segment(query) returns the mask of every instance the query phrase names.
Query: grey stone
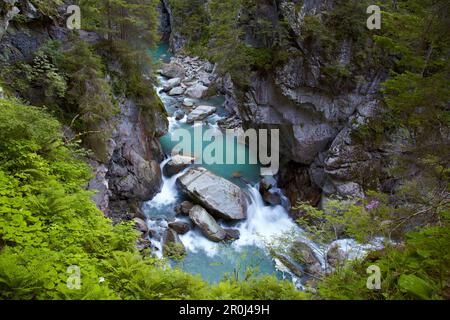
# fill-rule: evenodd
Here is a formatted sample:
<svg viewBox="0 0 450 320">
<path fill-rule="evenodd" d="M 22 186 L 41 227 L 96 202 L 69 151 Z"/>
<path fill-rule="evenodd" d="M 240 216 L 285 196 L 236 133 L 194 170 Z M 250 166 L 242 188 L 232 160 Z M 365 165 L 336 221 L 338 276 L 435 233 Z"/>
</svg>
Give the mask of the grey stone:
<svg viewBox="0 0 450 320">
<path fill-rule="evenodd" d="M 168 78 L 177 78 L 184 79 L 185 75 L 185 70 L 183 66 L 177 63 L 173 62 L 169 64 L 164 65 L 161 71 L 161 75 L 162 75 Z"/>
<path fill-rule="evenodd" d="M 240 237 L 240 231 L 236 229 L 224 229 L 224 230 L 226 233 L 226 240 L 235 241 L 233 240 L 238 240 Z"/>
<path fill-rule="evenodd" d="M 181 82 L 181 79 L 179 78 L 175 78 L 168 80 L 163 86 L 163 90 L 167 92 L 168 91 L 170 91 L 174 88 L 180 86 Z"/>
<path fill-rule="evenodd" d="M 323 271 L 319 260 L 313 251 L 307 244 L 303 242 L 298 240 L 299 241 L 295 241 L 290 249 L 290 256 L 297 262 L 304 266 L 305 270 L 309 273 L 313 275 L 319 275 L 323 273 Z"/>
<path fill-rule="evenodd" d="M 169 223 L 169 228 L 170 228 L 177 232 L 177 233 L 182 235 L 185 234 L 191 230 L 192 228 L 191 224 L 181 221 L 177 221 Z"/>
</svg>

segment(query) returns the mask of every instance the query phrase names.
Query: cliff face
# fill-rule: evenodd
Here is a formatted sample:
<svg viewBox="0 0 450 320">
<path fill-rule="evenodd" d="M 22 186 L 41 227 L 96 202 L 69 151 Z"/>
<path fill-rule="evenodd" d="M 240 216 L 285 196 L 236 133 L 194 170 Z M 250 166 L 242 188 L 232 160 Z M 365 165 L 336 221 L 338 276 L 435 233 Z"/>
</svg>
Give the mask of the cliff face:
<svg viewBox="0 0 450 320">
<path fill-rule="evenodd" d="M 114 98 L 118 101 L 119 112 L 106 122 L 100 123 L 97 130 L 101 132 L 111 132 L 106 147 L 102 146 L 102 152 L 107 156 L 100 160 L 96 157 L 88 160 L 94 169 L 95 176 L 89 184 L 89 189 L 98 191 L 93 199 L 101 210 L 115 222 L 129 219 L 139 213 L 140 202 L 151 200 L 160 190 L 162 183 L 162 175 L 158 163 L 164 158 L 158 138 L 167 132 L 167 122 L 165 113 L 160 106 L 153 106 L 150 111 L 142 108 L 132 97 L 122 96 Z M 51 17 L 41 14 L 30 1 L 3 0 L 0 15 L 0 49 L 5 64 L 13 64 L 20 61 L 26 62 L 32 59 L 33 54 L 44 44 L 50 40 L 61 40 L 63 49 L 70 46 L 69 37 L 70 32 L 65 26 L 65 14 L 68 3 L 57 9 L 57 15 Z M 97 34 L 80 30 L 79 37 L 92 45 L 100 39 Z M 28 18 L 24 21 L 13 21 L 14 16 L 20 14 Z M 120 66 L 114 65 L 114 71 L 120 73 Z"/>
<path fill-rule="evenodd" d="M 377 186 L 380 182 L 372 177 L 381 170 L 381 156 L 379 150 L 375 150 L 370 146 L 355 142 L 352 136 L 352 132 L 371 117 L 375 116 L 381 109 L 378 93 L 380 84 L 386 79 L 386 74 L 383 70 L 355 71 L 351 74 L 352 81 L 336 81 L 330 85 L 325 81 L 324 66 L 331 63 L 329 56 L 323 54 L 314 41 L 306 40 L 302 33 L 302 28 L 308 16 L 321 19 L 323 14 L 334 12 L 336 1 L 324 0 L 290 1 L 259 1 L 254 15 L 260 19 L 265 19 L 274 25 L 286 24 L 291 42 L 285 47 L 290 57 L 269 72 L 255 72 L 251 75 L 249 86 L 244 90 L 234 85 L 230 76 L 225 76 L 222 82 L 222 89 L 226 96 L 226 107 L 237 114 L 242 121 L 244 127 L 261 128 L 279 128 L 284 163 L 280 175 L 280 185 L 284 187 L 292 203 L 302 200 L 318 203 L 321 195 L 363 196 L 365 188 Z M 350 36 L 339 41 L 338 55 L 332 59 L 342 68 L 352 67 L 355 63 L 357 52 L 355 40 Z M 243 40 L 246 44 L 256 47 L 267 46 L 267 39 L 262 39 L 251 25 L 244 25 L 245 35 Z M 184 44 L 175 37 L 171 37 L 171 47 L 176 49 Z M 171 26 L 176 29 L 182 26 Z"/>
</svg>

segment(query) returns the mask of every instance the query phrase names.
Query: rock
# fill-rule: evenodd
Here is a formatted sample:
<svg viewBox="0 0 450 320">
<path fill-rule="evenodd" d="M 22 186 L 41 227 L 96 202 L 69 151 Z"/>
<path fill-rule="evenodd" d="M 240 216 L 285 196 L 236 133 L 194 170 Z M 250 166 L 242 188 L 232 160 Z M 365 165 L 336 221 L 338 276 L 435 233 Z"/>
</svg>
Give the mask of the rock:
<svg viewBox="0 0 450 320">
<path fill-rule="evenodd" d="M 186 114 L 184 110 L 177 110 L 174 115 L 175 116 L 175 120 L 179 121 L 183 119 L 184 118 Z"/>
<path fill-rule="evenodd" d="M 163 239 L 163 254 L 167 257 L 176 259 L 181 257 L 185 255 L 186 254 L 186 250 L 178 234 L 174 229 L 168 228 L 165 233 Z"/>
<path fill-rule="evenodd" d="M 214 67 L 215 67 L 213 63 L 209 62 L 206 62 L 204 65 L 204 70 L 209 73 L 212 73 L 214 71 Z"/>
<path fill-rule="evenodd" d="M 277 182 L 274 177 L 266 176 L 260 181 L 259 188 L 259 190 L 264 200 L 267 204 L 275 206 L 280 205 L 282 204 L 282 200 L 281 196 L 277 190 L 273 189 L 277 186 Z"/>
<path fill-rule="evenodd" d="M 190 231 L 192 227 L 189 223 L 181 221 L 176 221 L 175 222 L 171 222 L 168 226 L 179 234 L 183 235 Z"/>
<path fill-rule="evenodd" d="M 216 242 L 220 242 L 226 239 L 227 234 L 223 228 L 219 226 L 219 225 L 216 221 L 205 209 L 200 206 L 196 205 L 190 211 L 189 216 L 196 226 L 200 228 L 202 232 L 206 237 L 212 241 Z"/>
<path fill-rule="evenodd" d="M 94 45 L 101 41 L 101 38 L 99 34 L 95 32 L 88 31 L 82 30 L 78 30 L 79 35 L 82 40 L 92 45 Z"/>
<path fill-rule="evenodd" d="M 186 215 L 188 216 L 191 209 L 193 208 L 194 204 L 188 201 L 183 201 L 175 210 L 176 213 L 179 214 Z"/>
<path fill-rule="evenodd" d="M 211 80 L 211 75 L 209 73 L 203 72 L 198 75 L 198 77 L 199 81 L 205 86 L 207 87 L 211 85 L 212 81 Z"/>
<path fill-rule="evenodd" d="M 2 12 L 2 16 L 0 19 L 0 41 L 8 28 L 10 22 L 14 17 L 20 13 L 20 9 L 15 6 L 12 6 L 16 3 L 14 1 L 10 3 L 10 8 L 6 10 L 6 14 Z"/>
<path fill-rule="evenodd" d="M 143 238 L 139 238 L 136 243 L 136 247 L 138 250 L 138 251 L 142 252 L 147 249 L 151 248 L 151 241 L 147 239 Z"/>
<path fill-rule="evenodd" d="M 170 91 L 174 88 L 180 86 L 181 82 L 181 79 L 179 78 L 174 78 L 169 80 L 164 84 L 163 89 L 166 92 Z"/>
<path fill-rule="evenodd" d="M 328 264 L 334 268 L 341 266 L 347 261 L 347 255 L 338 244 L 332 244 L 328 250 L 327 253 L 327 260 Z"/>
<path fill-rule="evenodd" d="M 273 206 L 277 206 L 282 204 L 282 200 L 280 195 L 277 193 L 269 191 L 263 190 L 262 195 L 265 202 Z"/>
<path fill-rule="evenodd" d="M 191 168 L 188 172 L 178 178 L 177 182 L 181 188 L 182 192 L 208 210 L 212 214 L 218 218 L 229 220 L 241 220 L 246 218 L 247 204 L 244 194 L 238 186 L 225 179 L 215 175 L 203 168 Z"/>
<path fill-rule="evenodd" d="M 142 232 L 143 236 L 146 237 L 149 233 L 149 229 L 147 223 L 143 220 L 139 218 L 135 218 L 133 219 L 135 223 L 135 227 L 138 231 Z"/>
<path fill-rule="evenodd" d="M 277 182 L 275 178 L 271 176 L 266 176 L 260 180 L 260 190 L 265 190 L 267 191 L 277 186 Z"/>
<path fill-rule="evenodd" d="M 185 93 L 188 97 L 196 99 L 200 99 L 204 97 L 208 89 L 209 88 L 205 86 L 200 83 L 197 83 L 187 89 Z"/>
<path fill-rule="evenodd" d="M 244 177 L 243 176 L 243 174 L 241 172 L 237 171 L 235 172 L 233 172 L 231 176 L 233 177 L 231 178 L 236 178 L 236 179 Z"/>
<path fill-rule="evenodd" d="M 164 166 L 163 171 L 165 176 L 170 177 L 171 177 L 179 173 L 194 163 L 195 159 L 191 157 L 178 155 L 176 155 Z"/>
<path fill-rule="evenodd" d="M 304 266 L 305 270 L 309 273 L 313 275 L 321 275 L 323 272 L 320 262 L 313 251 L 308 245 L 301 241 L 295 241 L 290 249 L 290 254 L 293 259 Z"/>
<path fill-rule="evenodd" d="M 190 108 L 194 106 L 194 101 L 192 99 L 186 98 L 183 101 L 183 106 Z"/>
<path fill-rule="evenodd" d="M 189 124 L 191 124 L 197 121 L 201 121 L 205 119 L 209 116 L 213 114 L 217 110 L 216 107 L 210 106 L 200 106 L 195 109 L 188 115 L 187 122 Z"/>
<path fill-rule="evenodd" d="M 224 229 L 226 233 L 226 240 L 232 241 L 237 240 L 240 238 L 240 231 L 236 229 Z"/>
<path fill-rule="evenodd" d="M 300 266 L 297 265 L 297 263 L 293 262 L 289 256 L 283 254 L 272 252 L 272 256 L 277 259 L 291 272 L 296 276 L 300 278 L 304 276 L 304 274 Z"/>
<path fill-rule="evenodd" d="M 185 77 L 185 72 L 186 72 L 184 68 L 181 64 L 175 62 L 171 62 L 171 63 L 165 65 L 161 71 L 161 75 L 162 75 L 168 78 L 177 78 L 184 79 Z"/>
<path fill-rule="evenodd" d="M 0 99 L 4 99 L 4 91 L 2 87 L 0 85 Z"/>
<path fill-rule="evenodd" d="M 109 208 L 109 199 L 110 195 L 108 179 L 107 181 L 106 176 L 108 172 L 108 168 L 106 166 L 93 161 L 90 165 L 95 168 L 95 175 L 93 179 L 89 182 L 88 187 L 89 190 L 96 190 L 96 194 L 91 198 L 96 204 L 98 209 L 99 209 L 106 214 Z"/>
<path fill-rule="evenodd" d="M 182 95 L 184 93 L 184 89 L 181 87 L 176 87 L 172 89 L 171 89 L 168 94 L 170 96 L 175 96 Z"/>
</svg>

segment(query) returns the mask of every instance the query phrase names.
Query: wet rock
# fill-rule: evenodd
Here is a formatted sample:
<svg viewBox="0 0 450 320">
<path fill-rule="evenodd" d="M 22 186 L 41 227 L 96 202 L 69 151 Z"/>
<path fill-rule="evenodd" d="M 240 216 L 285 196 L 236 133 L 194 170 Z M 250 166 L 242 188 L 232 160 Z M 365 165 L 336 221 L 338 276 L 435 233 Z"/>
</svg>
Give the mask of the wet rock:
<svg viewBox="0 0 450 320">
<path fill-rule="evenodd" d="M 192 228 L 191 224 L 181 221 L 176 221 L 175 222 L 171 222 L 168 226 L 179 234 L 183 235 L 190 231 Z"/>
<path fill-rule="evenodd" d="M 216 112 L 217 108 L 212 106 L 200 106 L 195 109 L 188 115 L 187 122 L 189 124 L 191 124 L 197 121 L 201 121 L 205 119 Z"/>
<path fill-rule="evenodd" d="M 194 106 L 194 101 L 192 99 L 186 98 L 183 101 L 183 106 L 190 108 Z"/>
<path fill-rule="evenodd" d="M 237 240 L 240 238 L 240 231 L 236 229 L 224 229 L 226 233 L 226 240 L 232 241 Z"/>
<path fill-rule="evenodd" d="M 176 155 L 164 166 L 163 171 L 165 176 L 170 177 L 171 177 L 181 172 L 192 164 L 194 163 L 195 159 L 191 157 L 178 155 Z"/>
<path fill-rule="evenodd" d="M 266 203 L 271 205 L 273 206 L 277 206 L 282 204 L 282 200 L 280 195 L 277 193 L 270 191 L 263 190 L 262 193 L 261 192 L 263 198 Z"/>
<path fill-rule="evenodd" d="M 184 110 L 177 110 L 174 115 L 175 116 L 175 120 L 179 121 L 183 119 L 184 118 L 186 114 Z"/>
<path fill-rule="evenodd" d="M 178 234 L 174 229 L 168 228 L 165 233 L 163 239 L 163 252 L 164 256 L 171 258 L 179 258 L 185 255 L 186 254 L 186 250 Z"/>
<path fill-rule="evenodd" d="M 327 253 L 327 261 L 329 265 L 335 268 L 339 266 L 342 266 L 347 260 L 347 255 L 343 249 L 337 244 L 332 244 L 328 250 Z"/>
<path fill-rule="evenodd" d="M 170 96 L 178 96 L 183 94 L 184 93 L 184 89 L 180 86 L 181 87 L 176 87 L 170 90 L 168 94 Z"/>
<path fill-rule="evenodd" d="M 295 241 L 290 249 L 290 256 L 297 262 L 304 266 L 306 272 L 312 275 L 321 275 L 323 272 L 320 262 L 313 251 L 308 245 L 301 241 Z"/>
<path fill-rule="evenodd" d="M 214 67 L 215 67 L 213 63 L 209 62 L 206 62 L 204 65 L 204 70 L 209 73 L 212 73 L 214 71 Z"/>
<path fill-rule="evenodd" d="M 196 99 L 200 99 L 203 98 L 208 90 L 208 87 L 205 86 L 200 83 L 197 83 L 187 89 L 185 93 L 188 97 Z"/>
<path fill-rule="evenodd" d="M 88 189 L 91 190 L 96 190 L 96 194 L 92 198 L 94 202 L 95 202 L 97 206 L 102 212 L 107 213 L 109 206 L 109 199 L 111 194 L 109 190 L 109 184 L 106 178 L 107 172 L 108 174 L 108 169 L 105 165 L 101 165 L 97 162 L 92 162 L 91 166 L 95 168 L 95 177 L 89 182 Z"/>
<path fill-rule="evenodd" d="M 143 236 L 144 237 L 148 236 L 149 232 L 149 229 L 146 222 L 143 220 L 139 218 L 135 218 L 133 219 L 135 223 L 135 227 L 138 231 L 142 232 Z"/>
<path fill-rule="evenodd" d="M 218 218 L 229 220 L 241 220 L 246 218 L 247 204 L 244 194 L 238 186 L 223 178 L 213 174 L 204 168 L 191 168 L 188 172 L 178 178 L 177 182 L 185 194 L 197 203 L 201 205 L 205 208 L 212 214 Z"/>
<path fill-rule="evenodd" d="M 200 206 L 196 205 L 190 211 L 189 216 L 195 225 L 200 228 L 202 232 L 206 237 L 212 241 L 216 242 L 220 242 L 226 239 L 227 235 L 225 231 L 216 221 L 205 209 Z"/>
<path fill-rule="evenodd" d="M 191 209 L 193 208 L 194 204 L 191 202 L 187 201 L 183 201 L 181 204 L 176 207 L 175 212 L 178 214 L 184 215 L 188 216 Z"/>
<path fill-rule="evenodd" d="M 275 178 L 271 176 L 266 176 L 260 180 L 260 190 L 265 190 L 267 191 L 277 186 L 277 182 Z"/>
<path fill-rule="evenodd" d="M 171 62 L 171 63 L 165 65 L 161 71 L 161 75 L 162 75 L 168 78 L 177 78 L 184 79 L 185 75 L 185 71 L 184 67 L 180 64 L 175 62 Z"/>
<path fill-rule="evenodd" d="M 2 16 L 0 19 L 0 41 L 8 28 L 10 22 L 16 15 L 20 13 L 20 9 L 15 6 L 13 6 L 15 2 L 16 1 L 12 2 L 11 3 L 10 9 L 6 9 L 6 14 L 2 14 Z"/>
<path fill-rule="evenodd" d="M 169 80 L 164 84 L 163 89 L 166 92 L 170 91 L 174 88 L 180 86 L 181 82 L 181 79 L 179 78 L 174 78 Z"/>
</svg>

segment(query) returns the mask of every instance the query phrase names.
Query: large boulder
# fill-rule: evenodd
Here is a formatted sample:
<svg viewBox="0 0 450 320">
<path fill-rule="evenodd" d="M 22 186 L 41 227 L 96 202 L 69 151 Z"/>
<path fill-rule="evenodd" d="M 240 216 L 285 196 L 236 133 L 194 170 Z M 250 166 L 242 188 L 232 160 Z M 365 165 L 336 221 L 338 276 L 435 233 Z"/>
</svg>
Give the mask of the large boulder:
<svg viewBox="0 0 450 320">
<path fill-rule="evenodd" d="M 212 241 L 217 242 L 224 241 L 227 237 L 227 233 L 205 209 L 200 206 L 196 205 L 190 210 L 189 216 L 196 226 L 200 228 L 202 232 L 206 237 Z"/>
<path fill-rule="evenodd" d="M 205 208 L 212 214 L 218 218 L 229 220 L 242 220 L 246 218 L 247 204 L 244 194 L 238 186 L 225 179 L 215 175 L 203 168 L 192 168 L 186 173 L 177 179 L 177 181 L 183 192 L 195 202 L 201 205 Z"/>
<path fill-rule="evenodd" d="M 184 67 L 180 64 L 175 62 L 171 62 L 173 63 L 166 64 L 160 72 L 161 74 L 162 75 L 168 78 L 177 78 L 184 79 L 185 75 L 185 71 Z"/>
<path fill-rule="evenodd" d="M 206 94 L 209 88 L 200 83 L 197 83 L 187 89 L 186 91 L 186 95 L 191 98 L 198 99 L 199 99 L 203 98 Z"/>
<path fill-rule="evenodd" d="M 171 177 L 179 173 L 194 163 L 195 159 L 191 157 L 178 155 L 176 155 L 164 166 L 163 171 L 165 176 L 170 177 Z"/>
<path fill-rule="evenodd" d="M 188 115 L 187 122 L 189 124 L 191 124 L 197 121 L 201 121 L 205 119 L 216 112 L 217 108 L 212 106 L 200 106 L 195 109 Z"/>
<path fill-rule="evenodd" d="M 181 79 L 179 78 L 174 78 L 169 80 L 164 84 L 163 89 L 163 90 L 167 92 L 171 90 L 176 87 L 180 86 L 181 82 Z"/>
</svg>

